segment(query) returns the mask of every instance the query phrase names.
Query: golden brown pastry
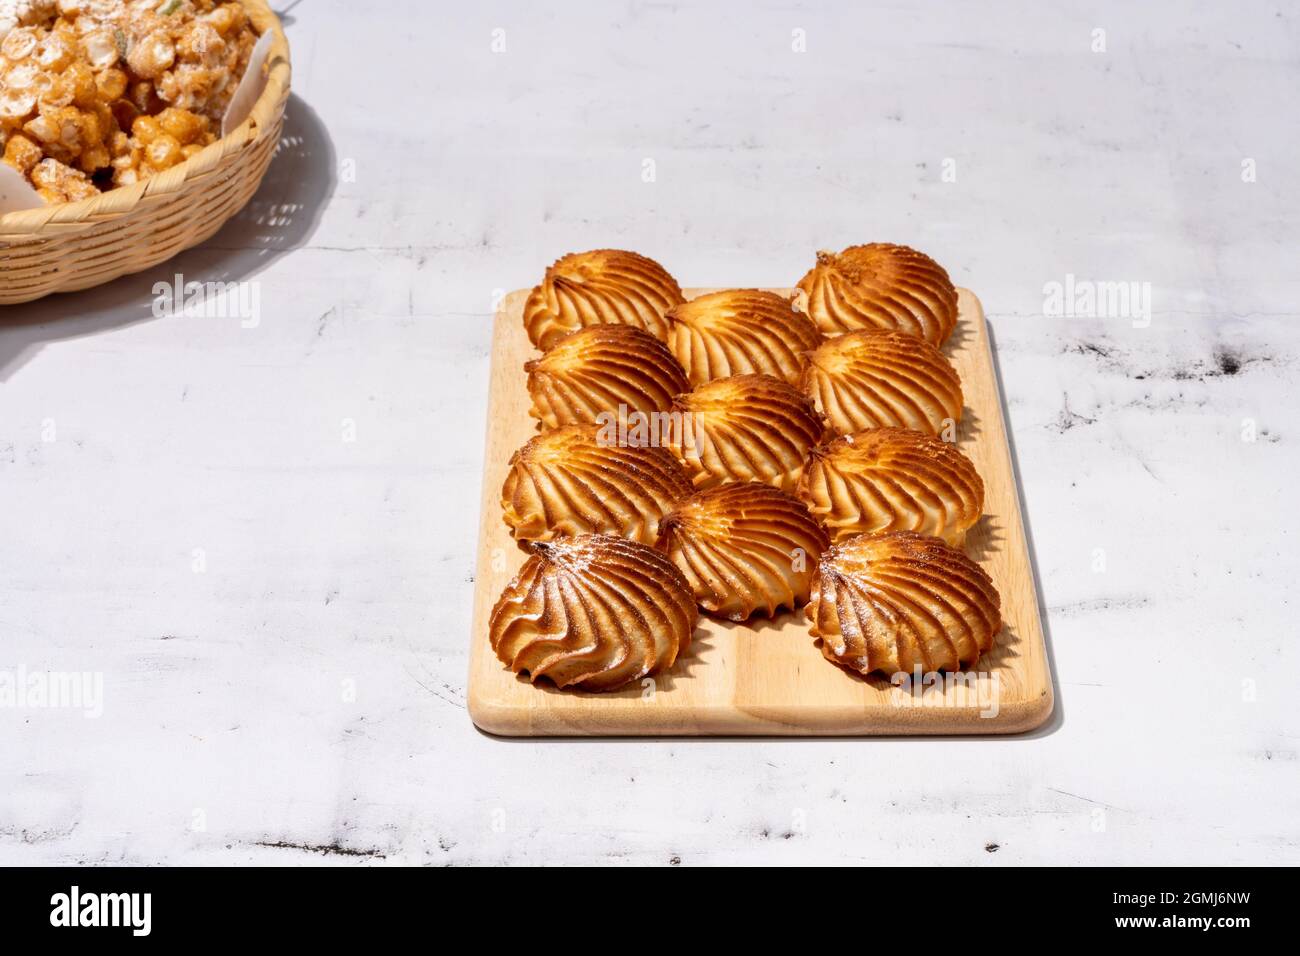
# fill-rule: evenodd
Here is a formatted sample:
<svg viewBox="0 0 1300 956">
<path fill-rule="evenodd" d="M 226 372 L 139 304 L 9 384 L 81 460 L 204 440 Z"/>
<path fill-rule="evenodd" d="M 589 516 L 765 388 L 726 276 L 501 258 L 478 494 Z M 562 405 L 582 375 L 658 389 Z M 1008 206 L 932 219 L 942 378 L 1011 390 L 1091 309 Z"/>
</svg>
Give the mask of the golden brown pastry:
<svg viewBox="0 0 1300 956">
<path fill-rule="evenodd" d="M 684 301 L 681 290 L 671 275 L 655 261 L 633 252 L 606 249 L 565 255 L 547 269 L 543 281 L 532 290 L 525 303 L 523 318 L 530 339 L 538 349 L 548 350 L 560 337 L 579 328 L 601 324 L 621 324 L 640 328 L 663 340 L 667 333 L 666 310 Z"/>
<path fill-rule="evenodd" d="M 744 621 L 761 608 L 771 617 L 781 606 L 793 610 L 807 601 L 814 564 L 828 543 L 826 534 L 801 501 L 767 484 L 749 482 L 733 483 L 702 491 L 682 501 L 662 520 L 658 545 L 683 574 L 699 605 L 706 611 L 734 621 Z"/>
<path fill-rule="evenodd" d="M 685 471 L 669 451 L 660 447 L 624 447 L 598 440 L 599 427 L 587 424 L 574 424 L 536 436 L 513 454 L 501 495 L 505 521 L 516 539 L 548 540 L 560 535 L 587 533 L 617 534 L 652 546 L 657 539 L 663 514 L 693 490 Z"/>
<path fill-rule="evenodd" d="M 845 436 L 813 450 L 799 482 L 798 495 L 837 541 L 862 532 L 911 531 L 936 536 L 957 547 L 963 543 L 966 531 L 980 519 L 983 505 L 984 485 L 972 462 L 954 445 L 915 430 L 893 428 L 876 428 Z"/>
<path fill-rule="evenodd" d="M 925 254 L 905 246 L 881 243 L 849 247 L 840 253 L 818 252 L 816 265 L 800 280 L 796 302 L 828 336 L 869 327 L 909 333 L 937 347 L 949 337 L 957 322 L 957 293 L 945 270 Z"/>
<path fill-rule="evenodd" d="M 681 413 L 681 431 L 670 440 L 671 449 L 684 464 L 696 487 L 711 487 L 728 482 L 759 481 L 793 492 L 807 452 L 820 440 L 825 425 L 809 400 L 794 387 L 768 375 L 742 375 L 713 380 L 674 400 L 672 412 Z"/>
<path fill-rule="evenodd" d="M 571 423 L 627 420 L 635 415 L 669 410 L 675 396 L 690 389 L 684 371 L 663 343 L 641 329 L 623 325 L 597 325 L 564 336 L 540 358 L 525 363 L 532 406 L 529 413 L 549 429 Z"/>
<path fill-rule="evenodd" d="M 823 336 L 807 316 L 793 309 L 788 299 L 774 293 L 758 290 L 744 289 L 709 293 L 674 307 L 666 314 L 669 323 L 668 344 L 694 386 L 719 378 L 748 373 L 768 374 L 796 385 L 806 361 L 803 354 L 820 344 Z"/>
<path fill-rule="evenodd" d="M 688 646 L 699 617 L 695 602 L 680 572 L 658 551 L 642 544 L 607 535 L 583 535 L 530 544 L 533 553 L 496 602 L 489 620 L 489 641 L 498 658 L 515 673 L 526 673 L 532 683 L 545 676 L 560 688 L 575 686 L 590 691 L 611 690 L 671 665 Z"/>
<path fill-rule="evenodd" d="M 808 365 L 801 380 L 803 391 L 813 399 L 835 433 L 847 434 L 873 427 L 909 427 L 937 436 L 961 419 L 963 403 L 960 380 L 953 366 L 939 351 L 919 339 L 903 333 L 880 331 L 859 331 L 831 338 L 808 356 Z"/>
<path fill-rule="evenodd" d="M 1000 597 L 987 573 L 966 555 L 938 539 L 909 532 L 894 532 L 854 536 L 824 551 L 813 576 L 810 602 L 806 611 L 812 636 L 821 639 L 822 654 L 829 660 L 860 674 L 950 670 L 972 663 L 991 648 L 1001 627 Z"/>
</svg>

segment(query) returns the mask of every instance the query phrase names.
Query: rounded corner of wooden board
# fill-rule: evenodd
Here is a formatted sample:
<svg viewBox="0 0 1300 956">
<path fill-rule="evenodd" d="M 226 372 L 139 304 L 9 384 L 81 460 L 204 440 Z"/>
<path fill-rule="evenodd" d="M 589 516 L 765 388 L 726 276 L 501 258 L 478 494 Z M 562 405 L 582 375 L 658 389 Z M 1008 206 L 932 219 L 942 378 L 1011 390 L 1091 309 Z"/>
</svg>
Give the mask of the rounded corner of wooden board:
<svg viewBox="0 0 1300 956">
<path fill-rule="evenodd" d="M 530 729 L 527 713 L 508 701 L 497 700 L 485 693 L 473 676 L 471 676 L 466 697 L 466 708 L 471 721 L 477 729 L 489 735 L 503 737 L 530 736 Z"/>
<path fill-rule="evenodd" d="M 1037 696 L 1012 703 L 1006 708 L 1007 713 L 995 732 L 1006 735 L 1025 734 L 1037 730 L 1049 722 L 1055 710 L 1055 702 L 1049 674 L 1043 674 L 1045 684 Z"/>
</svg>

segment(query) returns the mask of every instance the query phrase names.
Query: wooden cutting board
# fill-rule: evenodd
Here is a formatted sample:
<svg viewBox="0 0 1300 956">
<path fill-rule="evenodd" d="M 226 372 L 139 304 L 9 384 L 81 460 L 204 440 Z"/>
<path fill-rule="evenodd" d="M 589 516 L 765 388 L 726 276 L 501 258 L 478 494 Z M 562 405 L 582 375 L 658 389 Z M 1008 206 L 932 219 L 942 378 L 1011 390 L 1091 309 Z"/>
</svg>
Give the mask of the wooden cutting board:
<svg viewBox="0 0 1300 956">
<path fill-rule="evenodd" d="M 944 349 L 961 376 L 966 404 L 958 444 L 974 462 L 986 485 L 985 517 L 968 533 L 967 552 L 989 572 L 1001 594 L 1004 628 L 994 648 L 960 679 L 925 676 L 897 685 L 882 677 L 861 678 L 827 662 L 809 635 L 802 611 L 738 624 L 702 617 L 689 650 L 646 688 L 640 682 L 613 693 L 598 694 L 558 689 L 546 682 L 533 685 L 503 668 L 490 647 L 486 630 L 493 604 L 526 559 L 502 520 L 500 493 L 511 454 L 535 433 L 523 364 L 536 355 L 521 324 L 525 291 L 512 292 L 502 302 L 494 324 L 482 509 L 471 640 L 468 709 L 475 724 L 486 732 L 509 736 L 673 735 L 859 735 L 1000 734 L 1022 732 L 1040 726 L 1052 712 L 1053 696 L 1034 577 L 1028 554 L 985 318 L 977 297 L 961 289 L 958 327 Z M 685 290 L 688 299 L 711 290 Z"/>
</svg>

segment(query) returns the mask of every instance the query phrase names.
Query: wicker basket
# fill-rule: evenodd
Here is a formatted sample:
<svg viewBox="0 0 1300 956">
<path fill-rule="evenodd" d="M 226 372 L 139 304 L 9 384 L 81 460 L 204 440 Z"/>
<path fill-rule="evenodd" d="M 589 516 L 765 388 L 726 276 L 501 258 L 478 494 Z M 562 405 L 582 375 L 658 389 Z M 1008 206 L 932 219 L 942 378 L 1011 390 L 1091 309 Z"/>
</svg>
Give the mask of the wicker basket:
<svg viewBox="0 0 1300 956">
<path fill-rule="evenodd" d="M 83 289 L 152 267 L 209 238 L 255 194 L 278 144 L 290 83 L 289 49 L 279 21 L 263 0 L 241 0 L 258 34 L 272 31 L 275 37 L 267 60 L 268 80 L 248 119 L 238 128 L 179 165 L 133 185 L 116 188 L 86 200 L 13 212 L 0 216 L 0 305 L 30 301 L 52 293 Z"/>
</svg>

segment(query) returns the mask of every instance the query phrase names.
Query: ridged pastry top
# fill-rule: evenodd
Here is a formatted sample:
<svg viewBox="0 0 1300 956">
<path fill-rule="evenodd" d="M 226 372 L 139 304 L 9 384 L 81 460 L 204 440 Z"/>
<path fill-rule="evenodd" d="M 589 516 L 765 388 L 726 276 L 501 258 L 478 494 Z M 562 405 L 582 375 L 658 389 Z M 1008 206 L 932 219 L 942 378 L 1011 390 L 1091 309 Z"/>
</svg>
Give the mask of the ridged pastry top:
<svg viewBox="0 0 1300 956">
<path fill-rule="evenodd" d="M 583 535 L 530 544 L 533 553 L 499 598 L 489 618 L 489 641 L 498 658 L 515 673 L 526 672 L 533 683 L 543 676 L 562 688 L 574 686 L 591 691 L 611 690 L 670 666 L 689 645 L 698 619 L 698 609 L 683 577 L 661 552 L 645 545 L 608 535 Z"/>
<path fill-rule="evenodd" d="M 565 255 L 547 269 L 543 281 L 530 292 L 524 307 L 524 324 L 531 341 L 541 350 L 549 349 L 560 337 L 579 328 L 601 324 L 622 324 L 642 329 L 663 340 L 667 334 L 666 311 L 684 299 L 675 279 L 655 261 L 633 252 L 605 249 Z"/>
<path fill-rule="evenodd" d="M 795 609 L 807 601 L 812 572 L 819 555 L 828 543 L 826 535 L 801 501 L 769 485 L 747 481 L 707 489 L 679 502 L 663 520 L 658 546 L 682 572 L 702 609 L 734 621 L 744 621 L 761 608 L 771 617 L 780 607 Z"/>
<path fill-rule="evenodd" d="M 824 551 L 813 576 L 810 602 L 806 610 L 812 636 L 821 638 L 825 658 L 861 674 L 948 670 L 977 661 L 981 654 L 991 649 L 1001 627 L 1000 597 L 987 573 L 964 553 L 935 538 L 906 532 L 854 536 Z"/>
<path fill-rule="evenodd" d="M 618 420 L 618 416 L 669 410 L 675 396 L 690 389 L 685 373 L 664 344 L 641 329 L 623 325 L 597 325 L 564 336 L 540 358 L 525 363 L 532 406 L 529 413 L 549 429 L 572 423 L 605 421 L 604 415 Z"/>
<path fill-rule="evenodd" d="M 983 509 L 984 485 L 972 462 L 954 445 L 915 430 L 891 428 L 877 428 L 845 436 L 813 450 L 800 480 L 798 493 L 836 541 L 862 532 L 909 531 L 940 537 L 953 546 L 962 544 L 967 530 L 979 520 Z"/>
<path fill-rule="evenodd" d="M 807 316 L 793 309 L 788 299 L 771 292 L 746 289 L 710 293 L 673 307 L 667 314 L 669 324 L 668 343 L 694 385 L 733 375 L 755 373 L 771 375 L 796 385 L 805 363 L 804 353 L 820 345 L 823 336 Z"/>
<path fill-rule="evenodd" d="M 957 293 L 946 271 L 927 255 L 905 246 L 881 243 L 849 247 L 840 253 L 818 252 L 816 265 L 799 281 L 798 304 L 828 336 L 869 327 L 909 333 L 939 347 L 953 331 L 957 320 Z"/>
<path fill-rule="evenodd" d="M 760 481 L 793 492 L 806 455 L 824 433 L 824 422 L 809 400 L 794 387 L 768 375 L 739 375 L 708 382 L 677 398 L 672 410 L 681 414 L 682 430 L 671 448 L 685 465 L 696 487 L 710 487 L 727 482 Z"/>
<path fill-rule="evenodd" d="M 690 494 L 693 488 L 683 468 L 668 450 L 660 447 L 625 447 L 598 440 L 599 427 L 578 423 L 541 434 L 513 453 L 501 495 L 505 521 L 517 539 L 549 540 L 558 535 L 589 533 L 617 534 L 653 546 L 659 533 L 661 517 L 676 501 Z"/>
<path fill-rule="evenodd" d="M 838 434 L 847 434 L 875 427 L 898 427 L 915 429 L 934 435 L 940 434 L 948 422 L 957 423 L 961 418 L 963 399 L 959 377 L 950 362 L 935 348 L 908 334 L 882 331 L 859 331 L 830 338 L 810 355 L 800 384 L 828 419 L 831 429 Z"/>
</svg>

